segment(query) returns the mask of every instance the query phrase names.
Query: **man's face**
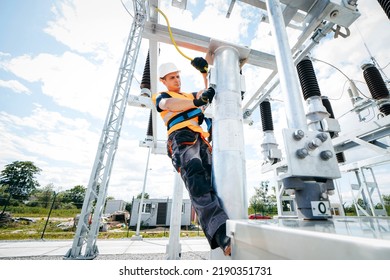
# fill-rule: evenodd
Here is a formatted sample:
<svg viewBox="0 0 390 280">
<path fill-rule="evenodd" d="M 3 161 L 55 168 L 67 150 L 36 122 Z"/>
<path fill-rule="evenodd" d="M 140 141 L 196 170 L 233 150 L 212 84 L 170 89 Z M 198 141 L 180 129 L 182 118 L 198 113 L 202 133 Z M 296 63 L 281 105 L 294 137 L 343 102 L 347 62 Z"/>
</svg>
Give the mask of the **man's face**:
<svg viewBox="0 0 390 280">
<path fill-rule="evenodd" d="M 179 72 L 168 73 L 164 78 L 161 78 L 160 81 L 166 86 L 169 91 L 180 92 L 181 85 L 181 81 Z"/>
</svg>

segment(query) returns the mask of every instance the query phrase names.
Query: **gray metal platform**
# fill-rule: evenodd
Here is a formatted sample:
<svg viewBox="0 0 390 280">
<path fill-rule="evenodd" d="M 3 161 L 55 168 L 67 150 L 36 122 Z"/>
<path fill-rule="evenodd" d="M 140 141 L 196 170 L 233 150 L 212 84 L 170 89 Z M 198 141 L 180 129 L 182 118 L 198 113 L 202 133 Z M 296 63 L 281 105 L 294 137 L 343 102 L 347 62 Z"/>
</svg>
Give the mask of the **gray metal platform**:
<svg viewBox="0 0 390 280">
<path fill-rule="evenodd" d="M 270 259 L 274 260 L 283 259 L 306 260 L 354 260 L 358 259 L 365 260 L 390 260 L 390 217 L 335 217 L 328 220 L 311 221 L 294 218 L 284 218 L 269 220 L 229 220 L 227 224 L 227 231 L 234 244 L 233 248 L 232 259 Z"/>
</svg>

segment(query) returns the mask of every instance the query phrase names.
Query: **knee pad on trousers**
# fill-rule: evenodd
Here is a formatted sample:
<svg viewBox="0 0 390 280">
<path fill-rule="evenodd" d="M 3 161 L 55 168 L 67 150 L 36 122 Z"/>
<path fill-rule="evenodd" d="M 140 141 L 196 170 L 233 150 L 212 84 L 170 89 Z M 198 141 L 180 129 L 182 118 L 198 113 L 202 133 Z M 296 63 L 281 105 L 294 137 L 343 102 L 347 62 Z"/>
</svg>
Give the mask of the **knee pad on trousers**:
<svg viewBox="0 0 390 280">
<path fill-rule="evenodd" d="M 186 166 L 186 173 L 188 185 L 187 186 L 189 191 L 191 195 L 196 196 L 200 196 L 209 192 L 212 190 L 211 182 L 212 181 L 206 178 L 210 177 L 206 174 L 206 171 L 203 166 L 201 160 L 197 158 L 194 158 L 190 160 Z"/>
</svg>

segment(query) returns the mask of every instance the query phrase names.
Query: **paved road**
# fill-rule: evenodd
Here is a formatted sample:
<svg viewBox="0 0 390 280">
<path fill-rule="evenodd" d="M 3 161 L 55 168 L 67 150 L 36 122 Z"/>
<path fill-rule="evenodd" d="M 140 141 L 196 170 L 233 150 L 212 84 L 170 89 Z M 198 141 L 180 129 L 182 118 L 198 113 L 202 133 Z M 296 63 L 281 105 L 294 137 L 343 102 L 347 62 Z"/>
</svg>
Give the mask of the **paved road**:
<svg viewBox="0 0 390 280">
<path fill-rule="evenodd" d="M 130 238 L 126 239 L 98 240 L 97 243 L 99 254 L 96 259 L 141 259 L 167 259 L 166 249 L 169 242 L 169 238 L 161 238 L 155 239 L 149 238 L 145 238 L 141 240 L 133 240 Z M 73 240 L 59 240 L 55 241 L 39 240 L 34 240 L 30 241 L 0 241 L 0 259 L 43 259 L 62 259 L 72 246 Z M 181 259 L 209 259 L 210 249 L 206 238 L 183 238 L 180 240 L 181 248 Z"/>
</svg>

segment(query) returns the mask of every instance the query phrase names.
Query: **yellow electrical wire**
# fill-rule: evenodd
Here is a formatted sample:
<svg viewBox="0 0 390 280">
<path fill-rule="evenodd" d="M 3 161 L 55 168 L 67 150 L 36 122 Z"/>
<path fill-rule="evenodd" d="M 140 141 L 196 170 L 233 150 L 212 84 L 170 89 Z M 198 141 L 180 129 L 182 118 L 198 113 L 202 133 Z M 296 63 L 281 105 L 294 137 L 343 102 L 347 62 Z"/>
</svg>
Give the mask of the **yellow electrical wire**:
<svg viewBox="0 0 390 280">
<path fill-rule="evenodd" d="M 173 44 L 177 50 L 182 56 L 191 61 L 193 60 L 193 59 L 186 55 L 180 50 L 175 41 L 173 37 L 169 22 L 168 18 L 167 17 L 160 9 L 156 7 L 156 10 L 165 18 L 167 25 L 169 33 L 170 38 Z"/>
</svg>

